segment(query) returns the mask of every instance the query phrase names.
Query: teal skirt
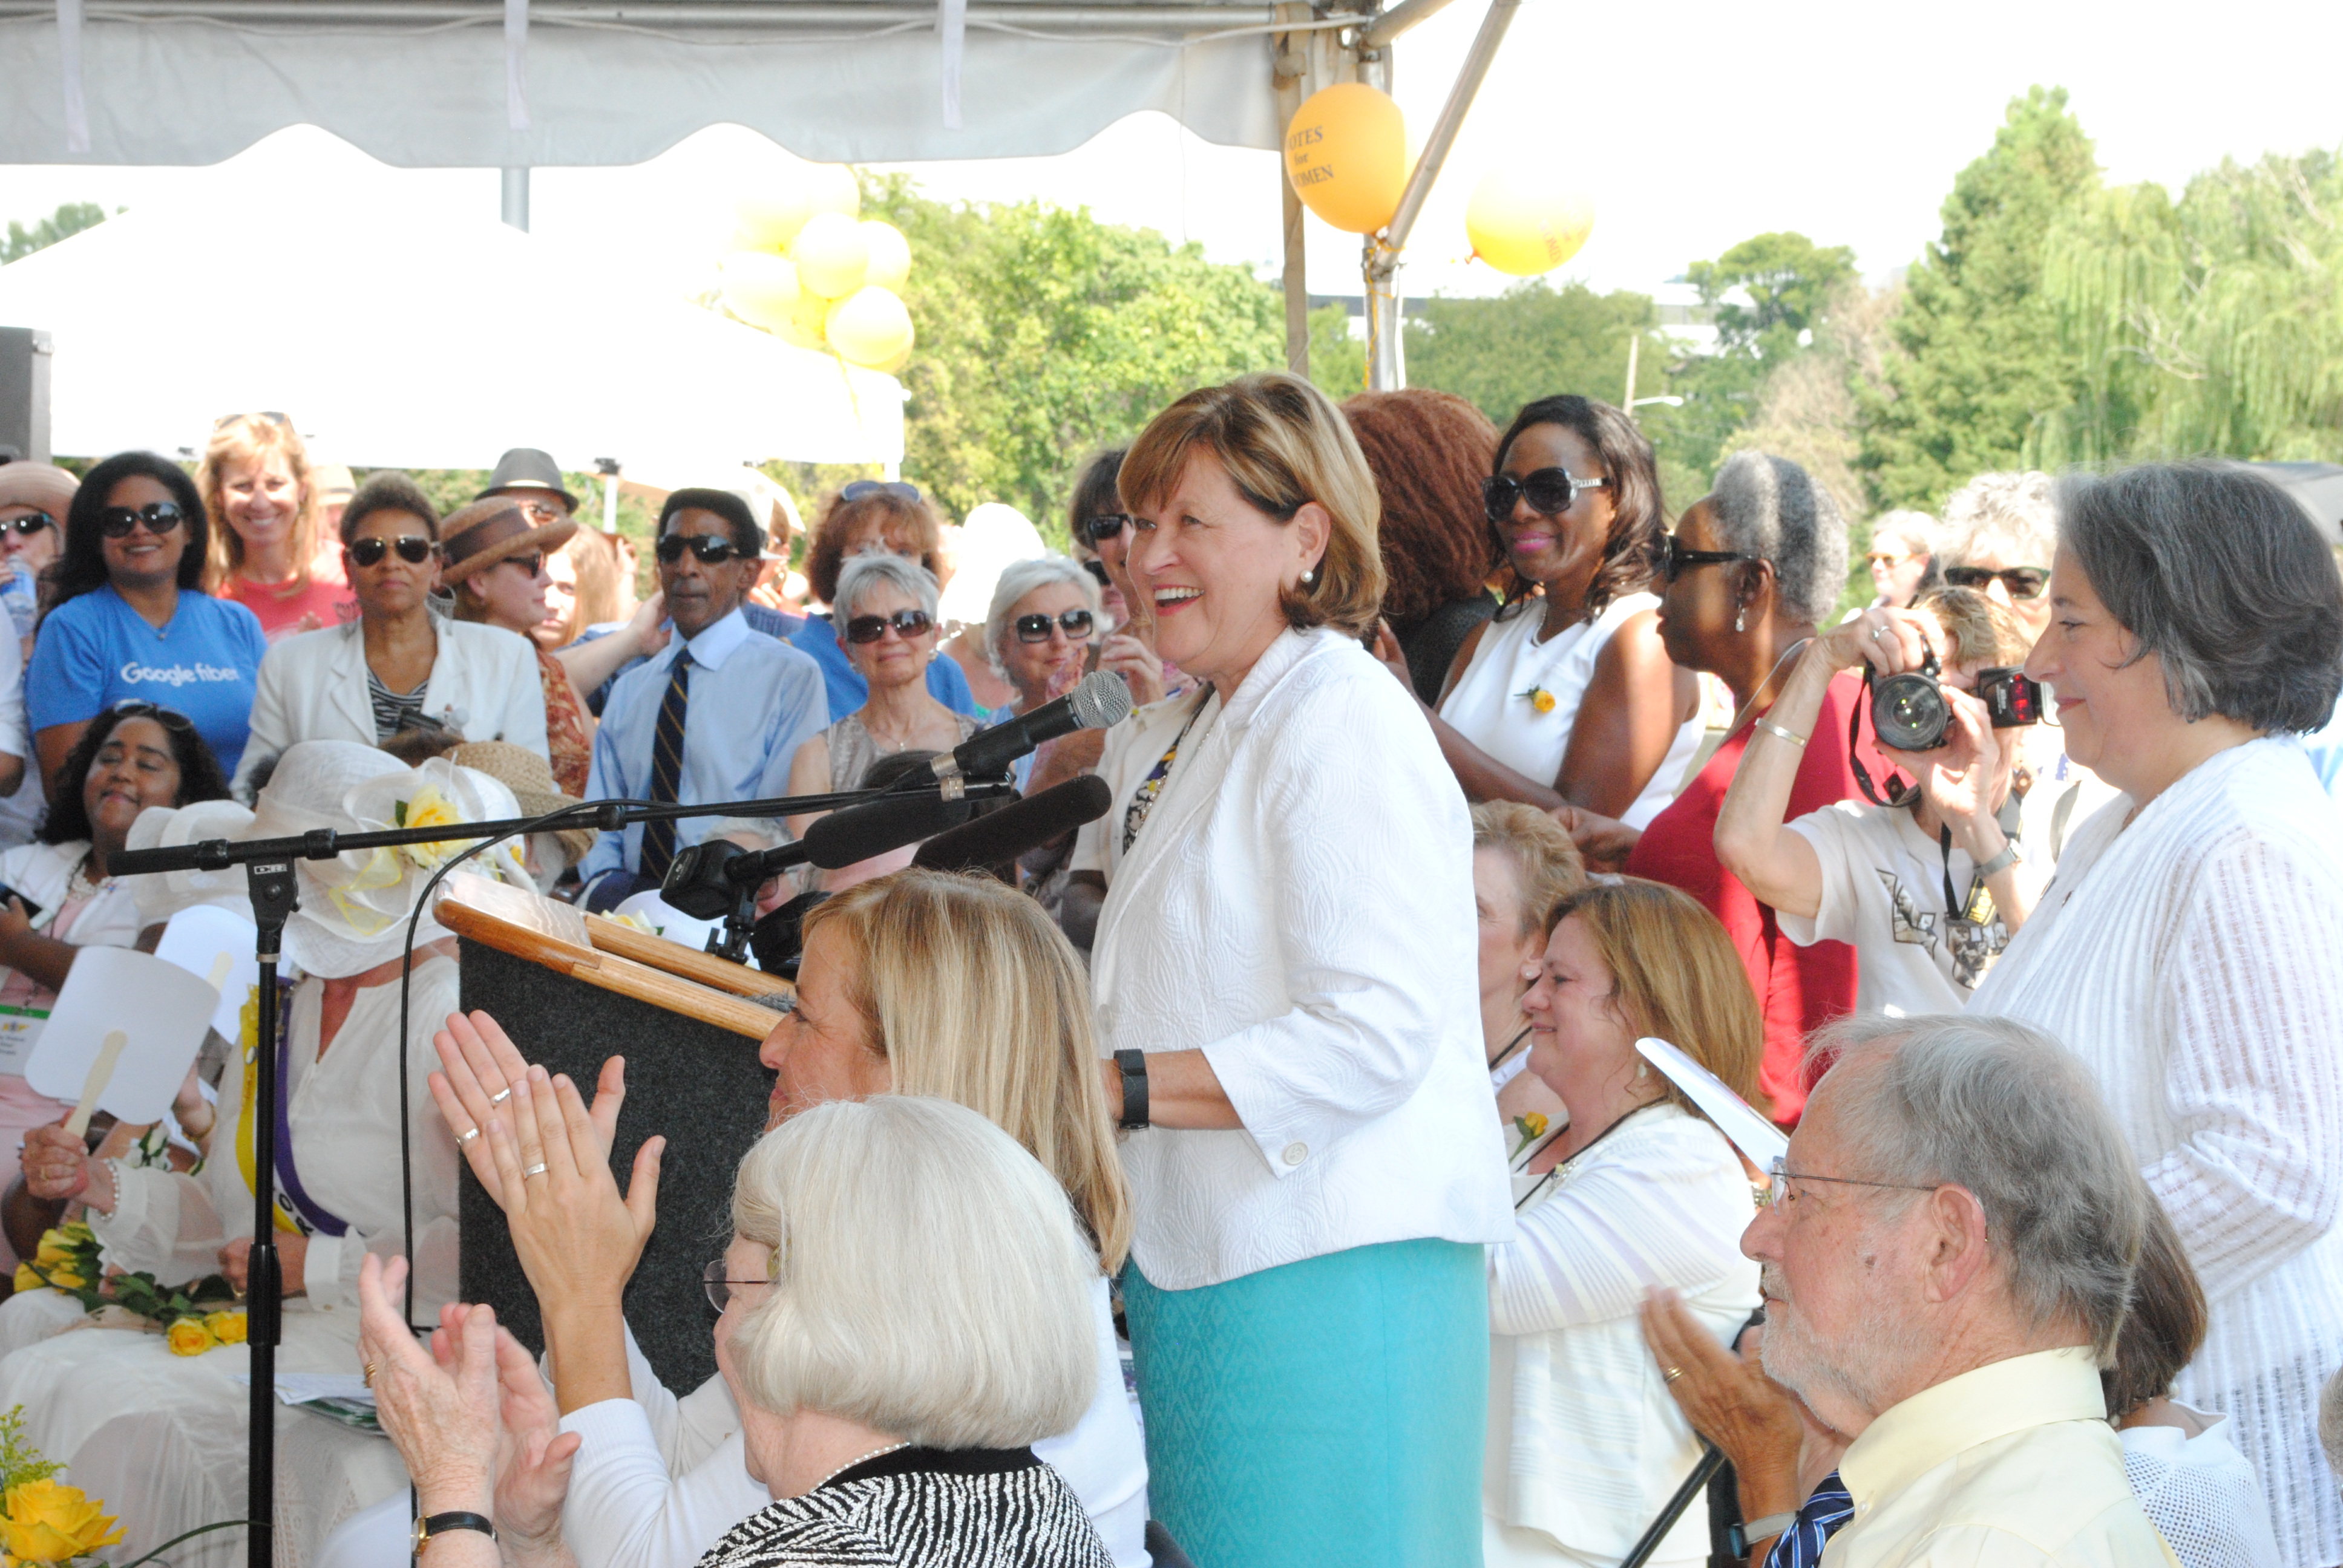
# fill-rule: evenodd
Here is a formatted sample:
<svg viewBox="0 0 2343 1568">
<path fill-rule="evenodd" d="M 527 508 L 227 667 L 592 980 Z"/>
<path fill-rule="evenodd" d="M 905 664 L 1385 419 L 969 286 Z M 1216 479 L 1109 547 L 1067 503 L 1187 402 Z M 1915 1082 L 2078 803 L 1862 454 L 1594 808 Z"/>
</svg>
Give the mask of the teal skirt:
<svg viewBox="0 0 2343 1568">
<path fill-rule="evenodd" d="M 1477 1568 L 1481 1552 L 1480 1495 L 1488 1377 L 1488 1312 L 1483 1248 L 1444 1241 L 1423 1240 L 1362 1247 L 1192 1290 L 1163 1291 L 1149 1283 L 1134 1261 L 1122 1278 L 1145 1428 L 1151 1509 L 1199 1568 Z"/>
</svg>

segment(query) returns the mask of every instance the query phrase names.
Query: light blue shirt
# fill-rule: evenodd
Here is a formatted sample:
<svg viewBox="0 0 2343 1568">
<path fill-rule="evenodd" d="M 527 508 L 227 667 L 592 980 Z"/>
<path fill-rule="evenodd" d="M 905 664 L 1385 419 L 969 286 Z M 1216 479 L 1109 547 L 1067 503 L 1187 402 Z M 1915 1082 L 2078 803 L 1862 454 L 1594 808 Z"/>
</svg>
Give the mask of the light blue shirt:
<svg viewBox="0 0 2343 1568">
<path fill-rule="evenodd" d="M 1036 753 L 1030 751 L 1011 763 L 1010 779 L 1021 794 L 1027 789 L 1030 782 Z M 997 727 L 1017 717 L 1013 700 L 982 715 L 984 728 Z"/>
<path fill-rule="evenodd" d="M 688 647 L 694 666 L 689 678 L 679 803 L 695 804 L 785 796 L 790 763 L 799 746 L 830 723 L 821 671 L 810 658 L 750 628 L 738 608 L 687 642 L 675 638 L 657 656 L 622 676 L 614 687 L 596 736 L 586 796 L 590 799 L 650 798 L 653 736 L 676 657 Z M 637 822 L 620 833 L 602 832 L 580 868 L 586 880 L 612 869 L 639 868 L 642 825 Z M 679 819 L 674 841 L 679 849 L 704 839 L 714 817 Z"/>
<path fill-rule="evenodd" d="M 2343 802 L 2343 700 L 2339 700 L 2335 714 L 2324 729 L 2301 737 L 2302 744 L 2321 782 L 2332 798 Z"/>
</svg>

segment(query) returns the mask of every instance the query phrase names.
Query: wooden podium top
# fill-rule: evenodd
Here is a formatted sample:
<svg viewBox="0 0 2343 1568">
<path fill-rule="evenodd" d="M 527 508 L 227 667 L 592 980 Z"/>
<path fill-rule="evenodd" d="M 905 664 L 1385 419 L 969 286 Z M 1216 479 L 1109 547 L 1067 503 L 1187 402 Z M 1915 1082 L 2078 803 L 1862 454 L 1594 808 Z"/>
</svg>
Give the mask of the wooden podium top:
<svg viewBox="0 0 2343 1568">
<path fill-rule="evenodd" d="M 608 990 L 762 1041 L 783 1014 L 744 1000 L 748 996 L 793 993 L 789 981 L 709 955 L 484 877 L 459 875 L 450 879 L 434 913 L 440 924 L 458 935 Z"/>
</svg>

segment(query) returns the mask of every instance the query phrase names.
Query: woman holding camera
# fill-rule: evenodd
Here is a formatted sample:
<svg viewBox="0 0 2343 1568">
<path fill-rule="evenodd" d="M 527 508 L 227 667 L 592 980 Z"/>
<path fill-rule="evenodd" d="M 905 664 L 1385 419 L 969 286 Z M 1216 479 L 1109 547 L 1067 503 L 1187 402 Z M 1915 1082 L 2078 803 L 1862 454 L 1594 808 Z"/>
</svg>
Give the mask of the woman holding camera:
<svg viewBox="0 0 2343 1568">
<path fill-rule="evenodd" d="M 2001 819 L 2015 818 L 2010 782 L 2017 747 L 1977 691 L 1990 684 L 2003 696 L 1998 716 L 2035 712 L 2039 690 L 2012 692 L 2027 643 L 2012 616 L 1975 590 L 1946 589 L 1921 597 L 1915 609 L 1872 608 L 1807 642 L 1773 709 L 1752 734 L 1718 817 L 1714 843 L 1722 866 L 1775 911 L 1781 931 L 1803 948 L 1821 940 L 1851 943 L 1857 956 L 1859 1011 L 1957 1012 L 2039 899 L 2047 872 L 2026 860 Z M 1868 663 L 1883 675 L 1913 685 L 1905 711 L 1918 722 L 1882 730 L 1881 753 L 1913 774 L 1909 787 L 1882 780 L 1887 802 L 1839 801 L 1785 822 L 1800 760 L 1834 677 Z M 1880 683 L 1878 702 L 1908 696 Z"/>
</svg>

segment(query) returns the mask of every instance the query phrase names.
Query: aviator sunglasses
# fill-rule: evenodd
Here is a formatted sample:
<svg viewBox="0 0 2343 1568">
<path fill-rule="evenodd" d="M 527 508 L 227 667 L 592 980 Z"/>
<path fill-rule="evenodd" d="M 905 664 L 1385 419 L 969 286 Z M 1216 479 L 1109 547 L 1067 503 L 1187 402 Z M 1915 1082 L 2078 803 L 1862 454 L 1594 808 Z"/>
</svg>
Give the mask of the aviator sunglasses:
<svg viewBox="0 0 2343 1568">
<path fill-rule="evenodd" d="M 655 547 L 655 554 L 659 562 L 671 565 L 680 561 L 688 548 L 701 565 L 714 566 L 733 558 L 740 553 L 731 540 L 709 535 L 694 536 L 669 534 L 659 538 Z"/>
<path fill-rule="evenodd" d="M 1078 641 L 1086 639 L 1093 628 L 1093 617 L 1088 608 L 1073 608 L 1054 618 L 1044 613 L 1034 613 L 1017 617 L 1013 624 L 1017 638 L 1022 643 L 1038 644 L 1049 641 L 1053 626 L 1062 628 L 1069 639 Z"/>
<path fill-rule="evenodd" d="M 164 501 L 151 503 L 141 508 L 116 507 L 104 508 L 98 514 L 98 526 L 104 537 L 116 539 L 126 538 L 143 521 L 150 534 L 160 537 L 175 530 L 184 521 L 185 514 L 177 503 Z"/>
<path fill-rule="evenodd" d="M 1525 499 L 1533 511 L 1550 518 L 1571 510 L 1582 490 L 1607 487 L 1610 482 L 1606 477 L 1580 478 L 1557 467 L 1536 470 L 1518 478 L 1501 475 L 1482 480 L 1484 512 L 1491 522 L 1501 524 L 1511 518 L 1517 502 Z"/>
<path fill-rule="evenodd" d="M 347 547 L 351 561 L 359 568 L 370 568 L 381 564 L 394 548 L 402 561 L 411 565 L 421 565 L 439 549 L 435 542 L 422 536 L 402 535 L 394 541 L 373 536 L 359 538 Z"/>
<path fill-rule="evenodd" d="M 1966 566 L 1945 568 L 1944 577 L 1947 585 L 1984 592 L 1996 578 L 2000 580 L 2013 600 L 2029 600 L 2038 598 L 2046 587 L 2049 569 L 2036 567 L 2018 567 L 1998 570 Z"/>
<path fill-rule="evenodd" d="M 933 625 L 932 618 L 924 609 L 904 608 L 887 618 L 874 614 L 853 617 L 846 621 L 846 641 L 859 645 L 873 644 L 881 640 L 890 627 L 906 641 L 926 634 Z"/>
</svg>

